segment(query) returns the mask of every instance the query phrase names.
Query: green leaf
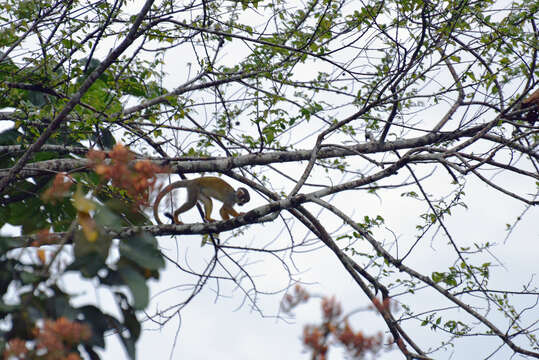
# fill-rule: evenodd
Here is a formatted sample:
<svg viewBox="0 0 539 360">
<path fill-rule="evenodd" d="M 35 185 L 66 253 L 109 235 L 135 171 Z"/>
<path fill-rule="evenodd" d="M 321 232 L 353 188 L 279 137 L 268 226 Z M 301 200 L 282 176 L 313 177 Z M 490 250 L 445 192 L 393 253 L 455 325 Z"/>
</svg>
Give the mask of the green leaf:
<svg viewBox="0 0 539 360">
<path fill-rule="evenodd" d="M 74 261 L 68 266 L 67 265 L 66 271 L 80 271 L 83 276 L 87 278 L 91 278 L 97 275 L 98 271 L 106 266 L 105 260 L 103 258 L 99 253 L 95 252 L 91 252 L 84 255 L 76 257 Z"/>
<path fill-rule="evenodd" d="M 125 224 L 121 217 L 116 214 L 115 212 L 111 211 L 110 207 L 105 204 L 105 206 L 97 206 L 96 212 L 94 218 L 95 222 L 100 226 L 106 227 L 115 230 L 120 230 Z"/>
<path fill-rule="evenodd" d="M 133 306 L 136 310 L 140 310 L 144 309 L 148 305 L 149 299 L 149 291 L 148 287 L 146 283 L 146 279 L 137 271 L 128 265 L 124 265 L 118 269 L 118 273 L 125 284 L 129 289 L 132 295 L 133 299 Z"/>
<path fill-rule="evenodd" d="M 444 278 L 444 274 L 442 273 L 437 272 L 433 272 L 431 275 L 432 280 L 436 283 L 437 283 L 443 280 Z"/>
<path fill-rule="evenodd" d="M 101 129 L 100 130 L 100 136 L 99 136 L 101 143 L 102 144 L 104 148 L 108 150 L 113 148 L 116 143 L 116 141 L 111 131 L 107 128 L 103 128 Z"/>
<path fill-rule="evenodd" d="M 23 284 L 31 284 L 36 283 L 42 280 L 42 277 L 35 273 L 28 272 L 26 271 L 22 271 L 20 274 L 20 278 Z"/>
<path fill-rule="evenodd" d="M 75 261 L 68 266 L 68 270 L 80 270 L 83 275 L 87 277 L 92 277 L 97 275 L 98 270 L 105 267 L 105 262 L 108 256 L 110 246 L 112 242 L 112 238 L 109 236 L 100 232 L 96 240 L 92 242 L 88 241 L 81 231 L 76 231 L 74 237 L 74 245 Z"/>
<path fill-rule="evenodd" d="M 21 238 L 15 238 L 0 236 L 0 254 L 4 254 L 9 250 L 16 248 L 21 248 L 27 245 L 27 241 L 25 239 Z"/>
<path fill-rule="evenodd" d="M 151 221 L 140 211 L 133 209 L 133 205 L 119 199 L 108 199 L 110 200 L 100 199 L 105 202 L 105 207 L 98 207 L 95 219 L 98 224 L 119 230 L 123 226 L 128 226 L 137 225 L 141 226 L 146 225 L 152 225 Z"/>
<path fill-rule="evenodd" d="M 46 221 L 46 214 L 41 211 L 42 201 L 37 197 L 29 197 L 19 202 L 15 202 L 8 205 L 10 211 L 9 214 L 8 222 L 13 225 L 22 225 L 22 234 L 30 234 L 47 227 L 51 225 Z M 32 213 L 32 217 L 28 215 Z"/>
<path fill-rule="evenodd" d="M 121 305 L 121 309 L 123 317 L 123 324 L 127 329 L 131 335 L 130 340 L 137 341 L 140 335 L 141 331 L 141 326 L 136 316 L 134 309 L 125 301 L 126 303 Z"/>
<path fill-rule="evenodd" d="M 104 334 L 105 332 L 111 329 L 111 325 L 113 322 L 109 321 L 110 316 L 102 313 L 100 309 L 96 307 L 91 305 L 87 305 L 82 307 L 78 309 L 80 313 L 83 317 L 81 320 L 88 324 L 91 328 L 92 336 L 88 342 L 91 346 L 98 346 L 105 349 Z"/>
<path fill-rule="evenodd" d="M 5 259 L 5 256 L 0 263 L 0 295 L 4 295 L 7 291 L 9 286 L 13 280 L 15 280 L 13 274 L 15 274 L 15 269 L 19 263 L 15 260 L 11 259 Z"/>
<path fill-rule="evenodd" d="M 19 136 L 24 135 L 21 133 L 13 128 L 11 128 L 4 131 L 0 132 L 0 145 L 6 145 L 17 144 L 18 140 L 17 140 Z"/>
<path fill-rule="evenodd" d="M 143 232 L 122 240 L 119 247 L 121 256 L 122 256 L 134 262 L 143 268 L 152 270 L 156 270 L 165 266 L 163 257 L 157 247 L 157 241 L 153 236 L 145 232 Z"/>
</svg>

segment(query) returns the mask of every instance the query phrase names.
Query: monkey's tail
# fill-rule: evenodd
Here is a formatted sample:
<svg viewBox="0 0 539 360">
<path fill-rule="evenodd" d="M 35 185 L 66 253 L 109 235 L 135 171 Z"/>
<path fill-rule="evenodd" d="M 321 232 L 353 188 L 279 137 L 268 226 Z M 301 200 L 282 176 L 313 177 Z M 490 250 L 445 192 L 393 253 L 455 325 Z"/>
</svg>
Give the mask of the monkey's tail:
<svg viewBox="0 0 539 360">
<path fill-rule="evenodd" d="M 181 180 L 173 182 L 160 191 L 155 200 L 153 208 L 154 217 L 158 224 L 162 225 L 163 224 L 159 217 L 158 208 L 159 208 L 159 204 L 163 197 L 175 189 L 187 187 L 187 184 L 188 180 Z"/>
</svg>

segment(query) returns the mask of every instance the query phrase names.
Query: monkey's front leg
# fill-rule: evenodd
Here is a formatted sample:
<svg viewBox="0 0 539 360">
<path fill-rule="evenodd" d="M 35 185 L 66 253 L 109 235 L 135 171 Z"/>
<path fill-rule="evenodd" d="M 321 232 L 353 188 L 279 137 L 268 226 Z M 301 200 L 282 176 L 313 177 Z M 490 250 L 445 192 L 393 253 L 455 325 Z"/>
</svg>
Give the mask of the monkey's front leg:
<svg viewBox="0 0 539 360">
<path fill-rule="evenodd" d="M 226 206 L 224 206 L 220 209 L 220 213 L 223 220 L 228 220 L 230 219 L 230 215 L 234 217 L 235 217 L 246 214 L 242 212 L 239 213 L 233 208 Z"/>
</svg>

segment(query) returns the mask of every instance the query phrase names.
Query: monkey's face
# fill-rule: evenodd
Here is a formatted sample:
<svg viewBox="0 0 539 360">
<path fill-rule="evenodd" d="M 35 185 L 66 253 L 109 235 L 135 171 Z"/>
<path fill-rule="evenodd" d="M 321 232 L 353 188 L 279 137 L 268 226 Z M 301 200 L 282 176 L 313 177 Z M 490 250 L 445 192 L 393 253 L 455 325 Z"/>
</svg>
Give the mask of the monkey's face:
<svg viewBox="0 0 539 360">
<path fill-rule="evenodd" d="M 246 188 L 241 187 L 239 188 L 238 188 L 236 192 L 237 202 L 238 205 L 242 205 L 246 203 L 250 200 L 250 196 Z"/>
</svg>

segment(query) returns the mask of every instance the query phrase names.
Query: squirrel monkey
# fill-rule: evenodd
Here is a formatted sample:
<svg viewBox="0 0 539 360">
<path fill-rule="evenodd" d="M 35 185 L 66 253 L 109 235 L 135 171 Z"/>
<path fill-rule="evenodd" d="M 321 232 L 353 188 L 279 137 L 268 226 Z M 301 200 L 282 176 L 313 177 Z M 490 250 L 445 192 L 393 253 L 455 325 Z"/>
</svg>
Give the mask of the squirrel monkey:
<svg viewBox="0 0 539 360">
<path fill-rule="evenodd" d="M 187 188 L 187 198 L 186 202 L 173 212 L 173 219 L 175 224 L 183 224 L 179 219 L 179 215 L 195 206 L 198 200 L 204 203 L 204 207 L 205 219 L 210 222 L 216 221 L 210 217 L 213 206 L 211 198 L 221 201 L 223 205 L 219 211 L 223 220 L 228 220 L 231 215 L 235 217 L 241 215 L 233 209 L 235 203 L 242 205 L 246 203 L 250 200 L 250 196 L 246 188 L 240 187 L 236 190 L 223 179 L 216 177 L 200 177 L 192 180 L 182 180 L 174 182 L 165 187 L 157 196 L 153 207 L 154 217 L 159 224 L 163 224 L 160 219 L 158 213 L 158 207 L 161 200 L 166 194 L 177 188 Z"/>
</svg>

